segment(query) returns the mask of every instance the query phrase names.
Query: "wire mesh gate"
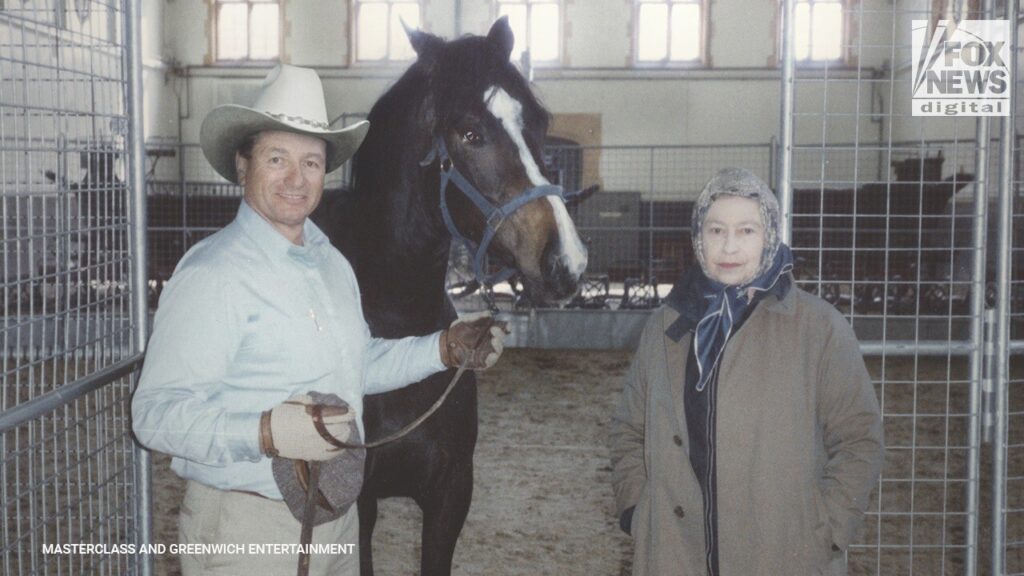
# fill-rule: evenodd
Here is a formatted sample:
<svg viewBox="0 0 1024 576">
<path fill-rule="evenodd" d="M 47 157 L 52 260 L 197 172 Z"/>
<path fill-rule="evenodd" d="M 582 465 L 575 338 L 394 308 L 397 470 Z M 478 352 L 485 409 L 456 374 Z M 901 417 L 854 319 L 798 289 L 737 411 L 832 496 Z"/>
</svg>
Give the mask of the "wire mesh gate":
<svg viewBox="0 0 1024 576">
<path fill-rule="evenodd" d="M 818 293 L 846 313 L 861 339 L 878 392 L 886 433 L 886 463 L 859 542 L 848 550 L 850 574 L 1023 574 L 1024 488 L 1020 371 L 1024 364 L 1010 361 L 1011 338 L 1021 339 L 1020 266 L 1014 267 L 1010 229 L 1019 233 L 1020 193 L 1013 176 L 1019 155 L 1014 122 L 918 117 L 911 114 L 912 20 L 934 23 L 954 12 L 957 19 L 993 18 L 989 5 L 948 2 L 844 3 L 844 45 L 841 59 L 821 66 L 795 62 L 796 42 L 810 42 L 795 31 L 796 1 L 782 2 L 785 25 L 781 50 L 783 89 L 778 190 L 791 215 L 789 234 L 804 287 Z M 1016 1 L 1007 17 L 1016 26 Z M 802 3 L 805 19 L 814 4 Z"/>
<path fill-rule="evenodd" d="M 133 547 L 146 538 L 146 512 L 139 521 L 136 504 L 148 504 L 142 471 L 146 462 L 135 449 L 129 433 L 129 402 L 145 329 L 145 309 L 139 307 L 140 240 L 144 240 L 136 162 L 141 122 L 138 40 L 138 2 L 118 1 L 21 0 L 0 2 L 0 195 L 3 217 L 3 311 L 0 428 L 3 523 L 0 535 L 0 569 L 5 574 L 127 574 L 141 571 Z"/>
</svg>

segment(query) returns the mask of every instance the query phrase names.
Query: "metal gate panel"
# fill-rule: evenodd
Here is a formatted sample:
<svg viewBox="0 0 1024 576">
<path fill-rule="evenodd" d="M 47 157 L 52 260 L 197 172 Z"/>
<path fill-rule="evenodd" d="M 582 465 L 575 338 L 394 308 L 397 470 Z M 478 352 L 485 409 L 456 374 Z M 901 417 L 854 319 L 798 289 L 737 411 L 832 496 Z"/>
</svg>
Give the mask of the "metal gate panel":
<svg viewBox="0 0 1024 576">
<path fill-rule="evenodd" d="M 844 42 L 841 59 L 829 62 L 796 62 L 794 26 L 787 25 L 783 43 L 782 156 L 778 173 L 780 194 L 791 215 L 789 231 L 799 284 L 833 303 L 850 320 L 862 343 L 883 411 L 887 458 L 861 536 L 847 553 L 850 574 L 974 574 L 978 566 L 981 441 L 982 320 L 984 279 L 975 272 L 984 255 L 988 136 L 974 119 L 920 118 L 911 116 L 911 20 L 929 20 L 934 2 L 861 2 L 844 2 Z"/>
<path fill-rule="evenodd" d="M 997 256 L 992 263 L 995 275 L 997 328 L 995 342 L 994 398 L 995 426 L 993 453 L 992 556 L 993 573 L 1001 575 L 1024 575 L 1024 361 L 1024 278 L 1024 197 L 1022 193 L 1021 160 L 1022 149 L 1019 135 L 1024 124 L 1024 105 L 1020 91 L 1024 86 L 1019 66 L 1024 59 L 1021 55 L 1019 22 L 1020 6 L 1018 0 L 1007 1 L 1006 19 L 1017 23 L 1012 32 L 1013 61 L 1008 63 L 1016 75 L 1011 101 L 1013 115 L 1001 127 L 999 202 L 998 218 L 992 220 L 997 232 Z"/>
<path fill-rule="evenodd" d="M 129 553 L 139 540 L 136 503 L 139 499 L 136 453 L 130 435 L 129 404 L 139 349 L 139 327 L 145 325 L 133 305 L 140 296 L 132 281 L 140 262 L 133 246 L 133 227 L 143 226 L 133 214 L 130 132 L 129 73 L 130 52 L 126 32 L 126 3 L 118 0 L 10 0 L 0 3 L 0 195 L 3 233 L 2 324 L 0 344 L 4 362 L 0 379 L 0 470 L 4 516 L 0 540 L 0 569 L 5 574 L 134 574 L 137 557 Z"/>
</svg>

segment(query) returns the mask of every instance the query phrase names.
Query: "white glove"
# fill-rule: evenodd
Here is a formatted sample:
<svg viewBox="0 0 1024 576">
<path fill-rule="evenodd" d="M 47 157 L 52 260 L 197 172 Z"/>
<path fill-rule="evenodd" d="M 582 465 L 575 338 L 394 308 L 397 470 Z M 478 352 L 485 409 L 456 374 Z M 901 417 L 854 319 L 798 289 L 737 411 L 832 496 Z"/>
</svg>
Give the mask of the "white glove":
<svg viewBox="0 0 1024 576">
<path fill-rule="evenodd" d="M 341 454 L 341 449 L 332 445 L 316 430 L 313 418 L 313 405 L 312 398 L 305 394 L 298 394 L 261 415 L 260 432 L 261 451 L 268 456 L 279 456 L 290 459 L 310 461 L 323 461 L 333 459 Z M 339 441 L 347 443 L 351 429 L 350 423 L 357 417 L 354 411 L 342 407 L 322 406 L 322 421 L 327 432 Z"/>
</svg>

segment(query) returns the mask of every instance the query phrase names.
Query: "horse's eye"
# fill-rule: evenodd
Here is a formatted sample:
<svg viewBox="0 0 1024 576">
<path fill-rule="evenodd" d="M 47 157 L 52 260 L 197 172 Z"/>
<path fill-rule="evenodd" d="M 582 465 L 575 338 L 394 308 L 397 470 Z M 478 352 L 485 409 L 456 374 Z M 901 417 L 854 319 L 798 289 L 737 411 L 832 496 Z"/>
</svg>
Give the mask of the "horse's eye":
<svg viewBox="0 0 1024 576">
<path fill-rule="evenodd" d="M 483 144 L 484 140 L 483 136 L 473 130 L 465 130 L 462 134 L 462 138 L 464 142 L 469 144 L 476 145 Z"/>
</svg>

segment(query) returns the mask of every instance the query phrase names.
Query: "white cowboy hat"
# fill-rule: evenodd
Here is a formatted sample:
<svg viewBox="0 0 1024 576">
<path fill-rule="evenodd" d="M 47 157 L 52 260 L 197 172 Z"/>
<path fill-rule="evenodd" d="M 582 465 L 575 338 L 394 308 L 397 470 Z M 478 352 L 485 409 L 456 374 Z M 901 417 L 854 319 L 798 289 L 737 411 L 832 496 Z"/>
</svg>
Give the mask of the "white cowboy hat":
<svg viewBox="0 0 1024 576">
<path fill-rule="evenodd" d="M 255 103 L 251 108 L 235 104 L 222 105 L 212 110 L 203 121 L 200 132 L 200 143 L 207 160 L 217 172 L 231 182 L 238 183 L 235 165 L 235 153 L 244 140 L 254 133 L 269 130 L 286 131 L 320 138 L 327 143 L 326 173 L 339 167 L 354 154 L 368 131 L 369 123 L 362 121 L 340 130 L 330 130 L 322 84 L 316 72 L 312 69 L 280 64 L 273 69 L 264 81 Z"/>
</svg>

